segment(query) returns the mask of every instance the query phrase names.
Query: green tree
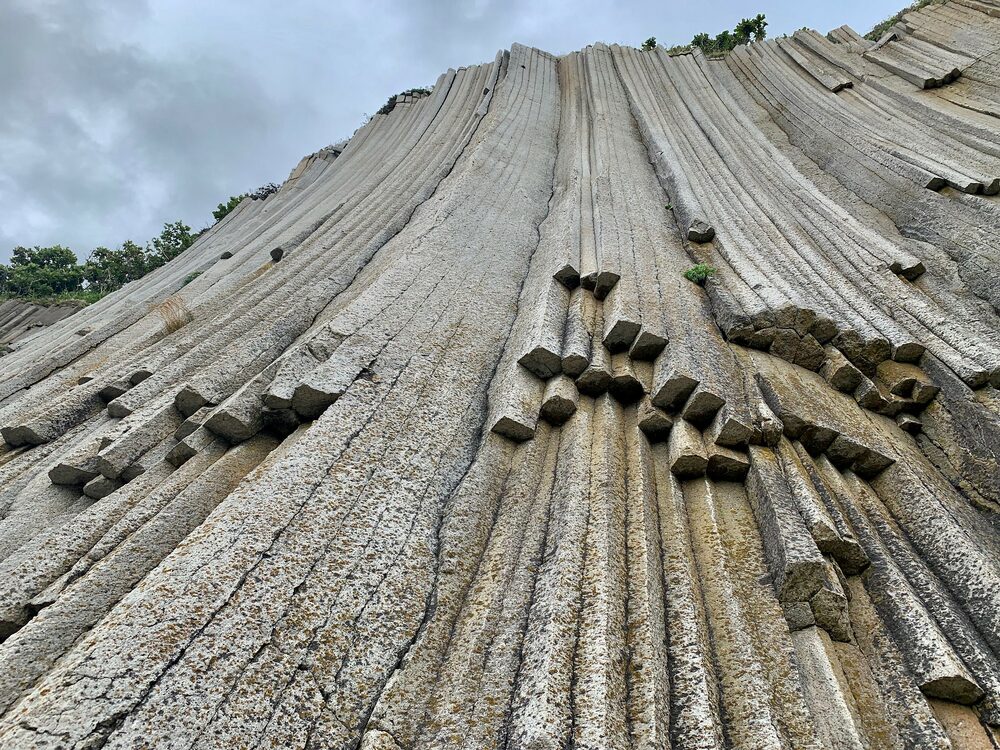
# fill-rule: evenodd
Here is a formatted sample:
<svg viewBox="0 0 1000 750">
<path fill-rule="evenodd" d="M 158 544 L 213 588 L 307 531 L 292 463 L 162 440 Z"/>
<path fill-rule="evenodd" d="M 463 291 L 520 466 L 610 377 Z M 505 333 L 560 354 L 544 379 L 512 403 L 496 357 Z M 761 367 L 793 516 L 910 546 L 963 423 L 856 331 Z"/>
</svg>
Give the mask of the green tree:
<svg viewBox="0 0 1000 750">
<path fill-rule="evenodd" d="M 734 46 L 749 43 L 754 32 L 754 20 L 746 18 L 742 18 L 737 24 L 732 35 Z"/>
<path fill-rule="evenodd" d="M 703 32 L 696 35 L 692 38 L 691 46 L 699 48 L 706 52 L 711 45 L 712 39 L 708 34 Z"/>
<path fill-rule="evenodd" d="M 232 212 L 241 201 L 248 196 L 247 194 L 242 194 L 238 196 L 231 196 L 227 203 L 219 203 L 217 209 L 212 212 L 213 216 L 217 222 L 222 220 L 227 215 Z"/>
<path fill-rule="evenodd" d="M 644 41 L 641 47 L 642 51 L 651 51 L 655 49 L 657 44 L 655 37 L 651 37 Z"/>
<path fill-rule="evenodd" d="M 47 296 L 81 289 L 82 273 L 74 253 L 68 248 L 58 245 L 47 247 L 37 247 L 27 248 L 20 246 L 14 249 L 9 268 L 6 274 L 8 293 L 20 296 Z"/>
<path fill-rule="evenodd" d="M 82 267 L 83 278 L 87 283 L 87 288 L 104 293 L 117 289 L 129 282 L 142 277 L 151 269 L 151 261 L 149 253 L 137 243 L 127 239 L 118 250 L 112 250 L 102 247 L 96 248 Z"/>
<path fill-rule="evenodd" d="M 168 262 L 192 245 L 195 239 L 190 227 L 179 220 L 172 223 L 165 223 L 161 234 L 151 241 L 152 249 L 149 253 L 151 264 L 149 270 L 159 267 Z"/>
<path fill-rule="evenodd" d="M 724 55 L 739 45 L 762 41 L 766 36 L 766 30 L 767 22 L 764 14 L 758 14 L 753 18 L 744 18 L 739 21 L 732 32 L 726 30 L 721 32 L 714 38 L 705 33 L 700 33 L 692 39 L 691 46 L 699 48 L 706 54 L 711 56 Z"/>
<path fill-rule="evenodd" d="M 91 301 L 145 275 L 168 262 L 192 245 L 207 228 L 195 234 L 183 221 L 165 223 L 162 231 L 145 248 L 128 239 L 117 249 L 96 247 L 84 263 L 80 265 L 71 249 L 58 245 L 47 247 L 14 247 L 9 265 L 0 264 L 0 295 L 23 297 L 31 299 L 66 294 Z M 262 200 L 279 190 L 280 186 L 268 183 L 247 194 L 231 197 L 226 204 L 221 204 L 213 214 L 218 221 L 233 210 L 243 198 Z"/>
</svg>

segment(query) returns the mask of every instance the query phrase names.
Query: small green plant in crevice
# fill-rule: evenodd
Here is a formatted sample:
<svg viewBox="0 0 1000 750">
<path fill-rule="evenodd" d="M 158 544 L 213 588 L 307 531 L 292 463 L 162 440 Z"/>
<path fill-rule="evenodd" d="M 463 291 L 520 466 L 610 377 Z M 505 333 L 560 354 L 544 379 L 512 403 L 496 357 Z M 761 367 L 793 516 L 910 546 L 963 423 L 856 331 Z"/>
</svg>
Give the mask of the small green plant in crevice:
<svg viewBox="0 0 1000 750">
<path fill-rule="evenodd" d="M 195 272 L 191 273 L 186 276 L 183 281 L 182 286 L 186 286 L 187 285 L 199 277 L 202 273 L 200 270 Z"/>
<path fill-rule="evenodd" d="M 668 210 L 672 210 L 672 203 L 668 203 L 665 205 L 665 209 Z"/>
<path fill-rule="evenodd" d="M 655 49 L 657 45 L 656 39 L 655 37 L 651 37 L 645 40 L 641 46 L 642 51 L 651 51 Z"/>
<path fill-rule="evenodd" d="M 686 279 L 696 284 L 703 285 L 706 279 L 717 271 L 715 268 L 704 263 L 700 263 L 685 271 L 683 275 Z"/>
</svg>

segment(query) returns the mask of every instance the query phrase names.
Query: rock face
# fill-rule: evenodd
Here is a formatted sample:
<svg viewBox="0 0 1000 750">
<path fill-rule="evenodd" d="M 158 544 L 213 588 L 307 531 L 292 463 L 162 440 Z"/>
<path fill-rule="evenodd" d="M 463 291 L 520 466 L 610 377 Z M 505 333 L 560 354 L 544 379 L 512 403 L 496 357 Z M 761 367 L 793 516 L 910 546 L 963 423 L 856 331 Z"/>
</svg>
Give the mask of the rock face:
<svg viewBox="0 0 1000 750">
<path fill-rule="evenodd" d="M 342 145 L 305 158 L 275 195 L 241 205 L 169 265 L 32 337 L 0 361 L 0 750 L 35 748 L 793 748 L 797 749 L 992 748 L 1000 741 L 1000 244 L 1000 4 L 958 0 L 912 13 L 878 46 L 842 27 L 826 37 L 811 32 L 739 49 L 723 60 L 599 45 L 559 58 L 517 45 L 489 63 L 446 72 L 428 96 L 404 98 Z M 700 287 L 682 274 L 698 262 L 716 269 Z"/>
<path fill-rule="evenodd" d="M 6 352 L 13 348 L 11 345 L 43 328 L 61 320 L 77 312 L 84 305 L 71 302 L 52 305 L 41 305 L 18 299 L 0 300 L 0 351 Z"/>
</svg>

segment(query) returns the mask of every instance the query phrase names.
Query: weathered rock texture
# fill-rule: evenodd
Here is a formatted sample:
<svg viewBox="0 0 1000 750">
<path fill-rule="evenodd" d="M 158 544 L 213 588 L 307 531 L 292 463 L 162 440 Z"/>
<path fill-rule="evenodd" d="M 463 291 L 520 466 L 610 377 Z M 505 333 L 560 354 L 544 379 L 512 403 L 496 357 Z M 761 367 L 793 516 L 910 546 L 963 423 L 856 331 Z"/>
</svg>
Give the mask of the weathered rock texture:
<svg viewBox="0 0 1000 750">
<path fill-rule="evenodd" d="M 444 73 L 428 97 L 405 97 L 342 145 L 305 158 L 273 197 L 244 203 L 169 265 L 20 344 L 1 361 L 0 393 L 0 748 L 578 748 L 996 748 L 1000 737 L 1000 204 L 1000 3 L 960 0 L 912 14 L 878 46 L 842 27 L 827 37 L 808 32 L 738 50 L 722 61 L 599 45 L 559 58 L 517 45 L 490 63 Z M 717 268 L 702 288 L 682 275 L 698 261 Z"/>
<path fill-rule="evenodd" d="M 75 313 L 82 307 L 83 303 L 70 302 L 50 305 L 42 305 L 18 299 L 0 300 L 0 353 L 5 353 L 11 344 Z"/>
</svg>

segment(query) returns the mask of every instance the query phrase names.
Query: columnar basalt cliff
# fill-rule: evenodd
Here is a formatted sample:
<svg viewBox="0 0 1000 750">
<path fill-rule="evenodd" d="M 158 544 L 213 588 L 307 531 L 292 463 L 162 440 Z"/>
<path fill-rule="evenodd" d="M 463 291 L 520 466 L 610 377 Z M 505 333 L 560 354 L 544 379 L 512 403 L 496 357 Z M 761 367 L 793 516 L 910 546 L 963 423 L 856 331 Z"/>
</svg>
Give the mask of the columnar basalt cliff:
<svg viewBox="0 0 1000 750">
<path fill-rule="evenodd" d="M 446 72 L 428 95 L 407 94 L 347 142 L 305 158 L 275 195 L 241 205 L 171 263 L 63 321 L 15 342 L 0 364 L 0 750 L 112 748 L 767 748 L 851 750 L 1000 748 L 1000 3 L 996 0 L 957 0 L 913 13 L 877 44 L 843 27 L 825 36 L 807 31 L 738 49 L 722 60 L 600 45 L 561 57 L 516 45 L 490 63 Z M 684 276 L 696 263 L 708 266 L 702 286 Z"/>
<path fill-rule="evenodd" d="M 14 342 L 38 332 L 38 330 L 68 317 L 78 311 L 85 303 L 74 301 L 53 304 L 42 304 L 16 299 L 7 299 L 0 302 L 0 355 L 5 354 Z"/>
</svg>

